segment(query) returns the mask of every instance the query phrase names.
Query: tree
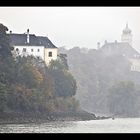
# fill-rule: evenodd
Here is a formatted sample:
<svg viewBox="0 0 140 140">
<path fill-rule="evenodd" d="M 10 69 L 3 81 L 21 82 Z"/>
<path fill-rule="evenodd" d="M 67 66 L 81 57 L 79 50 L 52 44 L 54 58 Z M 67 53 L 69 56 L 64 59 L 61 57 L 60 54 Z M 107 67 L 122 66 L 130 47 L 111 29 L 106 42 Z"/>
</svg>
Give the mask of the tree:
<svg viewBox="0 0 140 140">
<path fill-rule="evenodd" d="M 66 56 L 67 58 L 67 54 L 60 53 L 58 56 L 59 59 L 63 65 L 66 70 L 70 69 L 69 68 L 68 65 L 67 60 Z"/>
<path fill-rule="evenodd" d="M 36 59 L 32 57 L 17 57 L 16 60 L 16 66 L 15 64 L 16 70 L 15 68 L 16 73 L 15 78 L 17 81 L 18 82 L 24 84 L 22 85 L 27 85 L 25 86 L 32 88 L 30 87 L 35 87 L 40 85 L 43 81 L 43 74 L 39 71 L 36 63 L 39 62 L 38 63 L 40 62 Z M 37 62 L 35 62 L 36 60 Z"/>
<path fill-rule="evenodd" d="M 10 42 L 9 36 L 6 34 L 6 31 L 8 31 L 8 28 L 2 24 L 0 24 L 0 55 L 1 59 L 4 59 L 10 56 L 11 57 L 12 56 Z"/>
<path fill-rule="evenodd" d="M 55 86 L 54 89 L 55 87 L 55 95 L 58 97 L 66 97 L 64 98 L 74 96 L 76 93 L 77 85 L 76 87 L 76 82 L 72 75 L 68 72 L 64 72 L 59 70 L 51 70 L 51 75 L 52 75 Z"/>
<path fill-rule="evenodd" d="M 125 116 L 129 117 L 133 117 L 137 115 L 138 114 L 138 110 L 136 108 L 137 96 L 136 98 L 135 86 L 133 82 L 129 81 L 123 81 L 121 82 L 120 82 L 114 85 L 110 88 L 110 93 L 108 97 L 108 103 L 110 111 L 113 115 Z"/>
<path fill-rule="evenodd" d="M 63 98 L 74 96 L 76 93 L 77 88 L 76 81 L 73 76 L 72 76 L 68 70 L 66 55 L 62 54 L 61 54 L 59 59 L 57 60 L 52 60 L 50 63 L 49 68 L 49 72 L 52 77 L 54 85 L 55 85 L 54 88 L 54 93 L 56 97 L 65 97 Z"/>
<path fill-rule="evenodd" d="M 5 84 L 0 83 L 0 112 L 4 112 L 5 110 L 6 105 L 7 93 L 7 88 Z"/>
<path fill-rule="evenodd" d="M 59 53 L 63 53 L 67 54 L 67 58 L 69 66 L 69 70 L 76 80 L 78 86 L 77 90 L 76 97 L 80 102 L 80 104 L 83 108 L 96 113 L 104 113 L 108 115 L 109 111 L 107 103 L 108 90 L 114 82 L 117 82 L 125 80 L 131 80 L 135 82 L 140 83 L 139 72 L 134 78 L 134 73 L 133 76 L 131 70 L 130 72 L 130 67 L 131 65 L 129 61 L 126 57 L 118 55 L 113 55 L 109 56 L 102 52 L 98 50 L 94 49 L 89 49 L 86 53 L 82 51 L 82 48 L 76 47 L 73 48 L 68 50 L 64 49 L 66 50 L 60 48 Z"/>
<path fill-rule="evenodd" d="M 65 68 L 63 64 L 62 64 L 60 60 L 51 60 L 49 65 L 49 69 L 52 70 L 56 69 L 57 70 L 64 70 Z"/>
<path fill-rule="evenodd" d="M 57 103 L 61 104 L 64 100 L 66 110 L 64 111 L 75 110 L 77 106 L 77 101 L 72 98 L 76 93 L 76 82 L 74 78 L 68 70 L 66 55 L 61 55 L 59 60 L 52 60 L 49 66 L 50 67 L 46 66 L 44 61 L 31 56 L 24 57 L 17 54 L 14 58 L 12 55 L 9 37 L 6 33 L 8 30 L 8 28 L 0 23 L 0 113 L 7 112 L 26 114 L 31 113 L 38 114 L 54 112 L 60 109 L 57 105 Z M 57 100 L 58 97 L 62 98 L 62 102 Z"/>
<path fill-rule="evenodd" d="M 6 31 L 8 31 L 8 28 L 2 24 L 0 24 L 0 66 L 1 64 L 0 71 L 0 76 L 2 79 L 0 79 L 0 81 L 6 84 L 10 83 L 9 84 L 11 83 L 9 82 L 13 82 L 14 76 L 13 78 L 14 74 L 14 68 L 13 70 L 14 64 L 14 60 L 12 56 L 11 49 L 12 48 L 10 44 L 10 40 L 8 35 L 7 35 Z M 2 80 L 3 78 L 6 80 Z"/>
</svg>

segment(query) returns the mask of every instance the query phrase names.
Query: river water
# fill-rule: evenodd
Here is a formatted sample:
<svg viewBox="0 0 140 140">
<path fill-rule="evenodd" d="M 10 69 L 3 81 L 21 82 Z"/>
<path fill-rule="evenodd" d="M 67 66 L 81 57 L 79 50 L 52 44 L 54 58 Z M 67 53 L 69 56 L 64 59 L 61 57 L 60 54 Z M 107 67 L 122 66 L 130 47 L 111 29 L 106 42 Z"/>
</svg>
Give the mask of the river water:
<svg viewBox="0 0 140 140">
<path fill-rule="evenodd" d="M 120 119 L 121 118 L 113 120 L 111 119 L 99 120 L 81 121 L 57 121 L 51 122 L 43 123 L 19 124 L 0 124 L 0 133 L 140 133 L 140 118 L 130 118 Z"/>
</svg>

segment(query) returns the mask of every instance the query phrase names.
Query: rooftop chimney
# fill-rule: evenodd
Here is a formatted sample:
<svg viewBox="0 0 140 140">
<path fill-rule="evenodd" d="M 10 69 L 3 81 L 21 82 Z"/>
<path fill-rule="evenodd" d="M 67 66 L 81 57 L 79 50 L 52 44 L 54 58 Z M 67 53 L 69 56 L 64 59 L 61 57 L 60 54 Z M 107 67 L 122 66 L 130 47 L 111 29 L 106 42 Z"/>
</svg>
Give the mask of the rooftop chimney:
<svg viewBox="0 0 140 140">
<path fill-rule="evenodd" d="M 12 34 L 12 31 L 10 29 L 10 34 Z"/>
<path fill-rule="evenodd" d="M 105 40 L 105 44 L 107 44 L 107 40 Z"/>
<path fill-rule="evenodd" d="M 100 42 L 98 42 L 97 45 L 97 49 L 101 48 L 100 47 Z"/>
<path fill-rule="evenodd" d="M 29 34 L 29 29 L 27 29 L 27 42 L 29 45 L 29 39 L 30 41 Z"/>
</svg>

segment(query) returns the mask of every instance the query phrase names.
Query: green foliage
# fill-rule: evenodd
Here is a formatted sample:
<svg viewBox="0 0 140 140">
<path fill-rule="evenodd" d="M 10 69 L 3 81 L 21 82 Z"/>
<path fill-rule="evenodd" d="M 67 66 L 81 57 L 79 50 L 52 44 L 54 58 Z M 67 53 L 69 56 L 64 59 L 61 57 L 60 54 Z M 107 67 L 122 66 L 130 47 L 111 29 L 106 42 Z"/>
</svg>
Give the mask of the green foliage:
<svg viewBox="0 0 140 140">
<path fill-rule="evenodd" d="M 8 32 L 8 28 L 2 24 L 0 24 L 0 58 L 3 59 L 4 59 L 10 56 L 11 57 L 12 56 L 11 51 L 10 40 L 6 33 L 7 30 Z"/>
<path fill-rule="evenodd" d="M 73 97 L 76 93 L 76 82 L 72 75 L 69 73 L 68 68 L 67 61 L 65 55 L 62 55 L 60 59 L 54 61 L 52 60 L 48 68 L 43 61 L 32 56 L 25 57 L 17 56 L 12 58 L 11 52 L 10 39 L 9 41 L 8 36 L 5 32 L 9 29 L 0 23 L 0 80 L 0 112 L 26 113 L 40 113 L 38 114 L 56 112 L 59 110 L 60 112 L 74 110 L 78 107 L 78 103 Z M 61 96 L 62 100 L 58 100 Z M 64 108 L 62 107 L 64 104 Z"/>
<path fill-rule="evenodd" d="M 6 105 L 6 101 L 7 91 L 8 93 L 7 89 L 6 85 L 5 85 L 1 83 L 0 84 L 0 110 L 2 113 L 5 109 Z"/>
<path fill-rule="evenodd" d="M 63 66 L 67 71 L 69 69 L 67 61 L 67 57 L 66 59 L 67 55 L 66 54 L 60 53 L 58 56 L 58 57 L 60 61 L 63 65 Z"/>
<path fill-rule="evenodd" d="M 112 114 L 117 115 L 132 117 L 136 116 L 137 114 L 138 116 L 138 110 L 136 108 L 136 103 L 137 99 L 136 94 L 134 83 L 130 81 L 123 81 L 121 82 L 120 82 L 114 85 L 110 88 L 110 95 L 108 97 L 108 103 L 110 111 Z"/>
<path fill-rule="evenodd" d="M 51 74 L 52 78 L 53 81 L 56 86 L 55 85 L 54 92 L 57 97 L 70 97 L 75 95 L 76 93 L 76 91 L 77 87 L 76 82 L 74 78 L 70 73 L 70 72 L 66 70 L 66 68 L 60 60 L 56 60 L 55 62 L 54 60 L 52 61 L 51 62 L 49 66 L 49 73 Z"/>
<path fill-rule="evenodd" d="M 74 97 L 70 97 L 66 98 L 58 97 L 60 98 L 57 98 L 55 103 L 57 110 L 57 112 L 68 112 L 66 111 L 72 112 L 77 111 L 77 110 L 79 107 L 79 103 Z"/>
<path fill-rule="evenodd" d="M 52 60 L 50 63 L 49 68 L 49 72 L 52 78 L 53 83 L 57 86 L 54 87 L 54 93 L 56 97 L 66 97 L 64 98 L 73 96 L 77 93 L 76 92 L 77 87 L 76 82 L 74 78 L 67 69 L 68 69 L 66 62 L 68 61 L 59 59 L 57 60 Z M 64 66 L 64 61 L 65 61 L 65 65 Z"/>
<path fill-rule="evenodd" d="M 63 71 L 58 71 L 55 70 L 51 71 L 51 74 L 53 77 L 54 82 L 56 86 L 55 87 L 55 95 L 59 97 L 67 97 L 72 96 L 76 94 L 76 82 L 72 75 L 67 72 L 64 73 Z"/>
<path fill-rule="evenodd" d="M 110 115 L 110 110 L 108 104 L 108 96 L 110 95 L 109 91 L 108 91 L 114 83 L 117 83 L 121 81 L 133 81 L 136 86 L 135 88 L 139 87 L 140 79 L 140 72 L 134 72 L 130 71 L 130 68 L 131 64 L 127 58 L 121 55 L 115 54 L 111 55 L 107 55 L 99 50 L 93 49 L 91 49 L 85 50 L 79 47 L 75 47 L 71 49 L 68 50 L 63 47 L 64 48 L 59 48 L 59 52 L 62 53 L 66 53 L 68 58 L 69 71 L 70 71 L 76 80 L 77 84 L 77 92 L 75 96 L 79 101 L 80 103 L 81 108 L 83 108 L 88 111 L 100 114 L 103 114 Z M 136 101 L 138 105 L 137 106 L 137 110 L 139 110 L 140 104 L 140 103 Z M 140 99 L 139 92 L 137 92 L 137 99 L 138 97 L 140 102 Z"/>
<path fill-rule="evenodd" d="M 64 70 L 64 65 L 59 61 L 61 60 L 51 60 L 49 66 L 50 71 L 51 70 L 55 70 L 53 69 L 58 70 Z"/>
</svg>

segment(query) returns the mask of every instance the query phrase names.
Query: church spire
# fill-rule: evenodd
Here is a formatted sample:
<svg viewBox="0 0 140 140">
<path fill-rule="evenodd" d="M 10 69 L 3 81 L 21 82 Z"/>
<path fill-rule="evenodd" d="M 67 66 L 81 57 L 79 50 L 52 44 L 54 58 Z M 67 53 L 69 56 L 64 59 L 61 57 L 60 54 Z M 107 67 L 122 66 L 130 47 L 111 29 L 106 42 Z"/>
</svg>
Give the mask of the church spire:
<svg viewBox="0 0 140 140">
<path fill-rule="evenodd" d="M 127 21 L 125 29 L 123 30 L 123 34 L 131 34 L 131 30 L 128 28 L 128 23 Z"/>
<path fill-rule="evenodd" d="M 132 36 L 131 31 L 128 26 L 128 22 L 127 21 L 126 26 L 122 33 L 121 40 L 122 42 L 126 42 L 130 44 L 131 46 L 132 44 Z"/>
</svg>

